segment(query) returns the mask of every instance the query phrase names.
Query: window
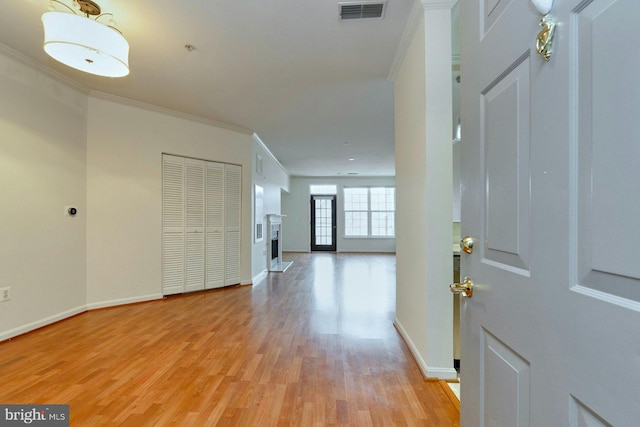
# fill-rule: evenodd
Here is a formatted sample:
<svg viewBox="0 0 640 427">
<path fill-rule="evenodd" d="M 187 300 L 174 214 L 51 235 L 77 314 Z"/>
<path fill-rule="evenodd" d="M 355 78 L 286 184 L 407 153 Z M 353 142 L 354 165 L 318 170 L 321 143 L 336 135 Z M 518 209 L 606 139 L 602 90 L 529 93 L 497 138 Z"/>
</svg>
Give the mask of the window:
<svg viewBox="0 0 640 427">
<path fill-rule="evenodd" d="M 378 187 L 376 188 L 344 188 L 344 195 L 345 227 L 345 237 L 395 237 L 395 188 L 391 187 Z"/>
<path fill-rule="evenodd" d="M 371 235 L 376 236 L 393 237 L 395 234 L 395 188 L 370 188 L 371 208 Z"/>
<path fill-rule="evenodd" d="M 337 186 L 335 185 L 310 185 L 310 194 L 313 195 L 333 195 L 337 194 Z"/>
<path fill-rule="evenodd" d="M 368 218 L 369 204 L 368 199 L 369 189 L 365 188 L 345 188 L 344 191 L 345 228 L 345 236 L 361 236 L 365 237 L 369 235 L 368 226 Z"/>
</svg>

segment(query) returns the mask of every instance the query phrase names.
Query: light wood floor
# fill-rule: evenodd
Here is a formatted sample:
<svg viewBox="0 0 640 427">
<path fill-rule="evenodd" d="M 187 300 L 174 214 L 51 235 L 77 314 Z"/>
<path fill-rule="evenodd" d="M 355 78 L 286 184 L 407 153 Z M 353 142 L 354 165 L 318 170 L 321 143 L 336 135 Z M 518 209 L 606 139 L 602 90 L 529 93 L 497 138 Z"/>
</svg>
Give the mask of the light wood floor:
<svg viewBox="0 0 640 427">
<path fill-rule="evenodd" d="M 70 403 L 71 426 L 435 426 L 459 426 L 459 413 L 440 383 L 424 381 L 415 363 L 393 326 L 395 299 L 395 259 L 394 255 L 284 254 L 295 263 L 284 273 L 273 273 L 258 284 L 173 297 L 163 300 L 88 312 L 0 344 L 0 404 Z"/>
</svg>

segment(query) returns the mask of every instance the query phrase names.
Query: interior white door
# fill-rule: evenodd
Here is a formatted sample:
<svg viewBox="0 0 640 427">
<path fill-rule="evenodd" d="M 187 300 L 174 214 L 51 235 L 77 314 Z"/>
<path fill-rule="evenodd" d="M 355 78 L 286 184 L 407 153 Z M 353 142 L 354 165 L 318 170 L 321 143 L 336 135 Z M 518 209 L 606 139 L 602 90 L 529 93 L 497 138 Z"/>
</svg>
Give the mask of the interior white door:
<svg viewBox="0 0 640 427">
<path fill-rule="evenodd" d="M 185 292 L 189 292 L 204 289 L 205 285 L 205 184 L 205 161 L 185 158 L 185 204 L 186 214 L 185 241 L 186 245 L 185 250 Z"/>
<path fill-rule="evenodd" d="M 225 187 L 225 191 L 224 204 L 225 212 L 224 216 L 225 220 L 225 285 L 240 284 L 240 270 L 241 234 L 241 166 L 225 164 L 225 175 L 224 179 Z"/>
<path fill-rule="evenodd" d="M 638 195 L 640 147 L 640 94 L 634 79 L 640 74 L 640 60 L 628 50 L 640 44 L 640 33 L 637 29 L 640 4 L 637 0 L 556 0 L 551 12 L 557 23 L 552 55 L 548 63 L 536 53 L 535 46 L 541 15 L 528 0 L 470 0 L 461 2 L 462 54 L 462 233 L 477 238 L 473 253 L 461 256 L 462 274 L 476 282 L 472 298 L 464 298 L 462 309 L 462 353 L 461 426 L 569 426 L 573 427 L 636 426 L 640 421 L 640 340 L 635 328 L 640 322 L 640 265 L 634 244 L 640 240 L 640 199 Z"/>
<path fill-rule="evenodd" d="M 185 239 L 184 232 L 185 228 L 184 159 L 179 157 L 163 155 L 163 164 L 162 169 L 163 177 L 162 240 L 162 295 L 169 295 L 184 292 L 185 275 Z"/>
<path fill-rule="evenodd" d="M 162 281 L 162 293 L 166 295 L 209 289 L 240 283 L 241 215 L 241 167 L 239 166 L 174 156 L 164 154 L 163 159 L 163 212 Z"/>
<path fill-rule="evenodd" d="M 206 169 L 206 282 L 206 288 L 211 289 L 221 287 L 225 285 L 224 280 L 225 235 L 224 230 L 224 164 L 211 162 L 207 162 Z"/>
</svg>

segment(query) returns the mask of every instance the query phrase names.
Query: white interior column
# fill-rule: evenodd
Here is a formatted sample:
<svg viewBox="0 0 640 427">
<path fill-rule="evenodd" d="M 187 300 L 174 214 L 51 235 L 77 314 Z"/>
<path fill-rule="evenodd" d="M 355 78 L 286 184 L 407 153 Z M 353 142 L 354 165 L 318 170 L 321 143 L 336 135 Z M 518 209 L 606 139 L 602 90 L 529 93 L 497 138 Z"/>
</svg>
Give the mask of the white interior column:
<svg viewBox="0 0 640 427">
<path fill-rule="evenodd" d="M 429 376 L 442 377 L 456 376 L 453 367 L 453 313 L 452 298 L 448 285 L 452 282 L 453 266 L 452 241 L 452 208 L 453 204 L 452 185 L 452 90 L 451 9 L 456 1 L 444 1 L 422 0 L 425 9 L 426 119 L 426 145 L 427 149 L 426 164 L 427 174 L 426 178 L 425 197 L 427 201 L 426 222 L 427 304 L 428 328 L 427 332 L 428 346 L 427 363 Z"/>
<path fill-rule="evenodd" d="M 395 324 L 412 351 L 425 376 L 447 379 L 457 377 L 453 364 L 453 315 L 452 298 L 448 286 L 452 280 L 453 259 L 452 252 L 452 137 L 451 10 L 456 0 L 421 0 L 404 34 L 406 45 L 397 73 L 394 78 L 395 94 L 397 218 L 397 307 Z"/>
</svg>

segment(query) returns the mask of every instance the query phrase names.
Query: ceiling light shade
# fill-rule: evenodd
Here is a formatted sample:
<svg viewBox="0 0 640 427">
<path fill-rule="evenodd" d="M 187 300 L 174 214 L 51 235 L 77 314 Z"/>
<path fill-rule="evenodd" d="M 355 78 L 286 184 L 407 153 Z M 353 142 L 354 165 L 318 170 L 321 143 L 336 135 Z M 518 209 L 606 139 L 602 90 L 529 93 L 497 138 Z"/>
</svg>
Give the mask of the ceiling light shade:
<svg viewBox="0 0 640 427">
<path fill-rule="evenodd" d="M 44 30 L 44 51 L 58 61 L 73 68 L 89 73 L 101 76 L 114 77 L 122 77 L 129 74 L 128 56 L 129 52 L 129 45 L 126 39 L 116 30 L 90 18 L 63 12 L 51 11 L 43 14 L 42 19 Z"/>
</svg>

